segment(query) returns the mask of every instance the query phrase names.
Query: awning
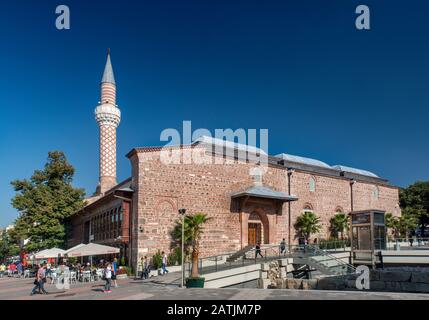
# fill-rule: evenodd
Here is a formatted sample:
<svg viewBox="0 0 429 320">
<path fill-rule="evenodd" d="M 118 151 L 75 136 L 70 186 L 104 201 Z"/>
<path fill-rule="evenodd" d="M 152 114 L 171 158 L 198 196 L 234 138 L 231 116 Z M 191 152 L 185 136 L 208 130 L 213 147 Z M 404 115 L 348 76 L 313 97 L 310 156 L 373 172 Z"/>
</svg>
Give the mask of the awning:
<svg viewBox="0 0 429 320">
<path fill-rule="evenodd" d="M 94 243 L 91 243 L 86 245 L 80 246 L 79 245 L 67 251 L 67 256 L 70 257 L 95 256 L 100 255 L 116 254 L 120 252 L 119 248 L 102 245 Z"/>
<path fill-rule="evenodd" d="M 254 186 L 250 188 L 243 191 L 237 192 L 232 194 L 231 197 L 232 199 L 243 197 L 253 197 L 271 199 L 279 200 L 285 202 L 298 200 L 299 199 L 295 196 L 291 195 L 287 195 L 286 193 L 276 191 L 270 188 L 263 186 Z"/>
<path fill-rule="evenodd" d="M 61 256 L 63 256 L 65 252 L 66 251 L 58 248 L 52 248 L 50 249 L 42 250 L 34 255 L 35 259 L 43 259 L 52 258 L 56 258 L 60 255 Z"/>
</svg>

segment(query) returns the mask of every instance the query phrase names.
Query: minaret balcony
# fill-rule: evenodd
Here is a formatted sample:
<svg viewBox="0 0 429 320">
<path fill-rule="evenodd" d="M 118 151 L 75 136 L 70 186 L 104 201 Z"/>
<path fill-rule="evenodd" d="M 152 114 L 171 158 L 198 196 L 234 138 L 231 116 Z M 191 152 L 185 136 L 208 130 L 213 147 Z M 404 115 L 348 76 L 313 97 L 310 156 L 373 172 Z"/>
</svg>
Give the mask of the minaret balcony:
<svg viewBox="0 0 429 320">
<path fill-rule="evenodd" d="M 95 110 L 95 116 L 96 120 L 99 124 L 100 125 L 113 125 L 117 127 L 119 125 L 121 118 L 121 114 L 120 109 L 111 104 L 100 104 Z"/>
</svg>

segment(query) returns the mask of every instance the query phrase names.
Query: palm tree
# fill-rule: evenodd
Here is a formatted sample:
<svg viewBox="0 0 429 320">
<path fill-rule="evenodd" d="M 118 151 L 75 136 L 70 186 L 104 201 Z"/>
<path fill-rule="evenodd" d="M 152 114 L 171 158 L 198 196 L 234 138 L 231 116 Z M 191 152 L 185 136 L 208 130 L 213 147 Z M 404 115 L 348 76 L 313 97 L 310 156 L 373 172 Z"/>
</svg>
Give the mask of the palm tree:
<svg viewBox="0 0 429 320">
<path fill-rule="evenodd" d="M 348 231 L 349 229 L 349 219 L 347 215 L 343 213 L 337 213 L 330 219 L 331 229 L 332 233 L 335 238 L 337 238 L 339 232 L 341 235 L 341 240 L 344 240 L 344 231 Z"/>
<path fill-rule="evenodd" d="M 204 231 L 204 224 L 211 219 L 205 214 L 201 213 L 197 213 L 193 215 L 186 215 L 184 223 L 184 234 L 185 252 L 189 253 L 189 250 L 192 250 L 191 254 L 192 262 L 192 267 L 191 278 L 199 278 L 198 268 L 198 264 L 200 247 L 200 243 L 201 237 Z M 181 230 L 182 226 L 181 221 L 177 221 L 176 226 L 173 231 L 173 236 L 176 241 L 180 243 L 181 239 Z"/>
<path fill-rule="evenodd" d="M 391 213 L 387 213 L 385 217 L 386 225 L 387 227 L 392 229 L 395 239 L 400 237 L 404 238 L 408 240 L 408 236 L 410 231 L 416 228 L 418 222 L 416 218 L 412 215 L 408 214 L 405 212 L 399 217 L 394 217 Z"/>
<path fill-rule="evenodd" d="M 301 234 L 303 235 L 307 242 L 308 243 L 311 234 L 319 232 L 321 227 L 320 224 L 320 218 L 316 216 L 313 212 L 309 211 L 305 211 L 297 218 L 296 227 Z"/>
<path fill-rule="evenodd" d="M 399 220 L 396 216 L 395 218 L 392 213 L 386 213 L 385 218 L 385 226 L 393 231 L 393 235 L 395 240 L 399 238 Z"/>
</svg>

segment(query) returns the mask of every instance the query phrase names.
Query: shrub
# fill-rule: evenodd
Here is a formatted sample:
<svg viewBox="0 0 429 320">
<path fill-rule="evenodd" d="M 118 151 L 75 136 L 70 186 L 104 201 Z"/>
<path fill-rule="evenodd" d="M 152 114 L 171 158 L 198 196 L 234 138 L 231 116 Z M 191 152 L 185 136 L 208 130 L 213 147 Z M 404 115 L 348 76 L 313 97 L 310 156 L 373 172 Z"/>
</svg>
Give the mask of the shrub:
<svg viewBox="0 0 429 320">
<path fill-rule="evenodd" d="M 119 268 L 118 267 L 117 274 L 118 275 L 127 274 L 127 276 L 131 276 L 133 275 L 133 271 L 132 268 L 124 266 L 123 266 Z"/>
<path fill-rule="evenodd" d="M 178 264 L 181 265 L 182 259 L 182 252 L 181 247 L 176 247 L 175 249 L 174 247 L 175 256 L 176 254 Z"/>
<path fill-rule="evenodd" d="M 120 260 L 120 265 L 122 266 L 126 266 L 125 258 L 123 255 L 122 258 Z"/>
<path fill-rule="evenodd" d="M 161 268 L 162 264 L 162 256 L 159 250 L 158 251 L 157 253 L 153 255 L 152 260 L 152 264 L 155 270 Z"/>
<path fill-rule="evenodd" d="M 178 261 L 176 253 L 174 251 L 170 253 L 169 252 L 167 259 L 168 262 L 167 262 L 169 266 L 173 266 L 176 265 L 177 261 Z"/>
</svg>

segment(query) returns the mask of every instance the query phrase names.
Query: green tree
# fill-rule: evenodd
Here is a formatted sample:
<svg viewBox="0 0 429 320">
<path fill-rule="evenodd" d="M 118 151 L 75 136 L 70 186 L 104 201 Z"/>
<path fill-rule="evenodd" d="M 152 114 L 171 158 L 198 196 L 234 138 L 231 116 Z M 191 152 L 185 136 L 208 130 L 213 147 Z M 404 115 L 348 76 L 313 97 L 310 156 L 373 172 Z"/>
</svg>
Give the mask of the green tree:
<svg viewBox="0 0 429 320">
<path fill-rule="evenodd" d="M 399 232 L 399 219 L 396 217 L 391 213 L 386 213 L 385 217 L 385 221 L 386 227 L 392 230 L 394 238 L 397 239 L 400 237 Z"/>
<path fill-rule="evenodd" d="M 15 222 L 14 236 L 15 240 L 30 239 L 24 248 L 28 251 L 35 251 L 53 247 L 64 247 L 66 239 L 66 228 L 65 224 L 68 218 L 83 207 L 84 191 L 73 187 L 72 183 L 74 172 L 73 166 L 69 164 L 63 152 L 57 151 L 49 152 L 47 162 L 43 170 L 35 170 L 30 179 L 20 180 L 16 180 L 11 183 L 17 193 L 12 200 L 12 205 L 21 213 Z"/>
<path fill-rule="evenodd" d="M 417 182 L 404 189 L 400 190 L 400 205 L 403 213 L 412 216 L 416 219 L 418 224 L 422 230 L 429 224 L 429 180 L 424 182 Z"/>
<path fill-rule="evenodd" d="M 184 240 L 185 252 L 190 253 L 192 260 L 192 267 L 191 278 L 199 278 L 198 267 L 198 262 L 199 258 L 200 246 L 201 237 L 204 232 L 204 224 L 212 218 L 207 217 L 207 215 L 202 213 L 197 213 L 193 215 L 186 215 L 184 223 Z M 182 233 L 182 221 L 178 220 L 172 234 L 177 243 L 181 243 Z"/>
<path fill-rule="evenodd" d="M 305 211 L 298 217 L 295 226 L 296 228 L 302 236 L 306 239 L 307 243 L 309 243 L 310 235 L 319 232 L 321 227 L 320 222 L 320 218 L 316 216 L 317 215 L 312 212 L 308 211 Z"/>
<path fill-rule="evenodd" d="M 19 254 L 19 247 L 16 242 L 13 241 L 10 236 L 9 232 L 8 232 L 4 230 L 4 231 L 1 232 L 0 243 L 0 262 L 4 262 L 8 257 L 13 256 Z"/>
<path fill-rule="evenodd" d="M 336 213 L 330 220 L 330 227 L 332 235 L 336 238 L 338 238 L 338 233 L 342 234 L 341 235 L 341 239 L 344 240 L 344 233 L 349 230 L 349 220 L 348 216 L 344 213 Z"/>
<path fill-rule="evenodd" d="M 402 238 L 408 239 L 410 231 L 414 230 L 418 224 L 417 218 L 406 209 L 404 209 L 400 217 L 394 217 L 391 213 L 387 213 L 385 218 L 386 220 L 386 226 L 391 229 L 392 229 L 395 239 Z"/>
</svg>

